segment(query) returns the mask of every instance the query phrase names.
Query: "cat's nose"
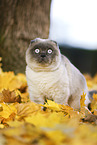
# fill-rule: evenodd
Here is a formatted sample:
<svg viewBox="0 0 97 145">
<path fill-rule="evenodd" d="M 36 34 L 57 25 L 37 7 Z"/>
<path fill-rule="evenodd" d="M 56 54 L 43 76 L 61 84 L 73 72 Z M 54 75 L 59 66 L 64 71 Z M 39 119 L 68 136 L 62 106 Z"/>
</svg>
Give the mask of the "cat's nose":
<svg viewBox="0 0 97 145">
<path fill-rule="evenodd" d="M 46 55 L 47 54 L 43 53 L 41 55 L 42 58 L 46 57 Z"/>
</svg>

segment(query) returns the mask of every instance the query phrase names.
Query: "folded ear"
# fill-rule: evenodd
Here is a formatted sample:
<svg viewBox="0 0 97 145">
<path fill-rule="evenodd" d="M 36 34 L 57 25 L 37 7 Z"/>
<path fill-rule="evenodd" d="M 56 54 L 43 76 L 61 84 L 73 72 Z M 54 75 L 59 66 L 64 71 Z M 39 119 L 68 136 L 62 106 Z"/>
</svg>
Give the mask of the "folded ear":
<svg viewBox="0 0 97 145">
<path fill-rule="evenodd" d="M 30 44 L 31 42 L 31 44 L 40 40 L 40 38 L 36 38 L 32 40 L 31 40 Z"/>
<path fill-rule="evenodd" d="M 30 44 L 31 42 L 31 44 L 37 41 L 37 37 L 36 39 L 31 40 Z"/>
<path fill-rule="evenodd" d="M 49 41 L 53 42 L 58 48 L 58 43 L 56 41 L 52 40 Z"/>
<path fill-rule="evenodd" d="M 35 42 L 35 38 L 33 41 L 32 39 L 30 43 L 33 44 L 31 43 Z"/>
</svg>

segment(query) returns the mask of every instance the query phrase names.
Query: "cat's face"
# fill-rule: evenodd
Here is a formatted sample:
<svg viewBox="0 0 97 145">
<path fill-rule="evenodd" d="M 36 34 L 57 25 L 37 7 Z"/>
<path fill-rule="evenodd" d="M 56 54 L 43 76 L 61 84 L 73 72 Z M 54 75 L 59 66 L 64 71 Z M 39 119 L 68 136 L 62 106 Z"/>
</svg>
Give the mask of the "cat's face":
<svg viewBox="0 0 97 145">
<path fill-rule="evenodd" d="M 32 40 L 28 49 L 27 48 L 26 56 L 26 60 L 27 64 L 30 68 L 35 70 L 38 71 L 45 71 L 50 69 L 53 70 L 57 67 L 60 61 L 60 51 L 57 45 L 57 43 L 51 40 L 47 39 L 41 39 L 37 38 L 39 39 Z"/>
</svg>

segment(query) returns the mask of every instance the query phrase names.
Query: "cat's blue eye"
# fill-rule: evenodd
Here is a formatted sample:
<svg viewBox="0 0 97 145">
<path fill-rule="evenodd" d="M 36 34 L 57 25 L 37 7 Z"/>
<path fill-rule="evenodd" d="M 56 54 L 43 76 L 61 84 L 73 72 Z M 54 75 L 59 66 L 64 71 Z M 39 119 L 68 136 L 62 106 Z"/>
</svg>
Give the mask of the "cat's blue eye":
<svg viewBox="0 0 97 145">
<path fill-rule="evenodd" d="M 52 53 L 52 49 L 48 49 L 47 53 L 48 51 L 48 54 L 50 54 Z"/>
<path fill-rule="evenodd" d="M 39 54 L 38 53 L 41 51 L 39 49 L 35 49 L 35 53 Z"/>
</svg>

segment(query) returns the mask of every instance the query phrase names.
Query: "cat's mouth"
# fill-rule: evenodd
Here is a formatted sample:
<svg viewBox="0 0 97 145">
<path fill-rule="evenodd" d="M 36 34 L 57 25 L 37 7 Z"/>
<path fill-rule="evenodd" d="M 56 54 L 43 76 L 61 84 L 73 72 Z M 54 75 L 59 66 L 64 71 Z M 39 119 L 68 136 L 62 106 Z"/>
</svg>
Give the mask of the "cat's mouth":
<svg viewBox="0 0 97 145">
<path fill-rule="evenodd" d="M 44 63 L 49 63 L 49 59 L 46 57 L 39 57 L 38 62 L 41 63 L 46 64 Z"/>
<path fill-rule="evenodd" d="M 50 59 L 46 57 L 40 57 L 39 59 L 38 57 L 37 63 L 38 61 L 39 65 L 41 65 L 45 67 L 45 66 L 49 66 L 51 63 L 51 59 Z"/>
</svg>

